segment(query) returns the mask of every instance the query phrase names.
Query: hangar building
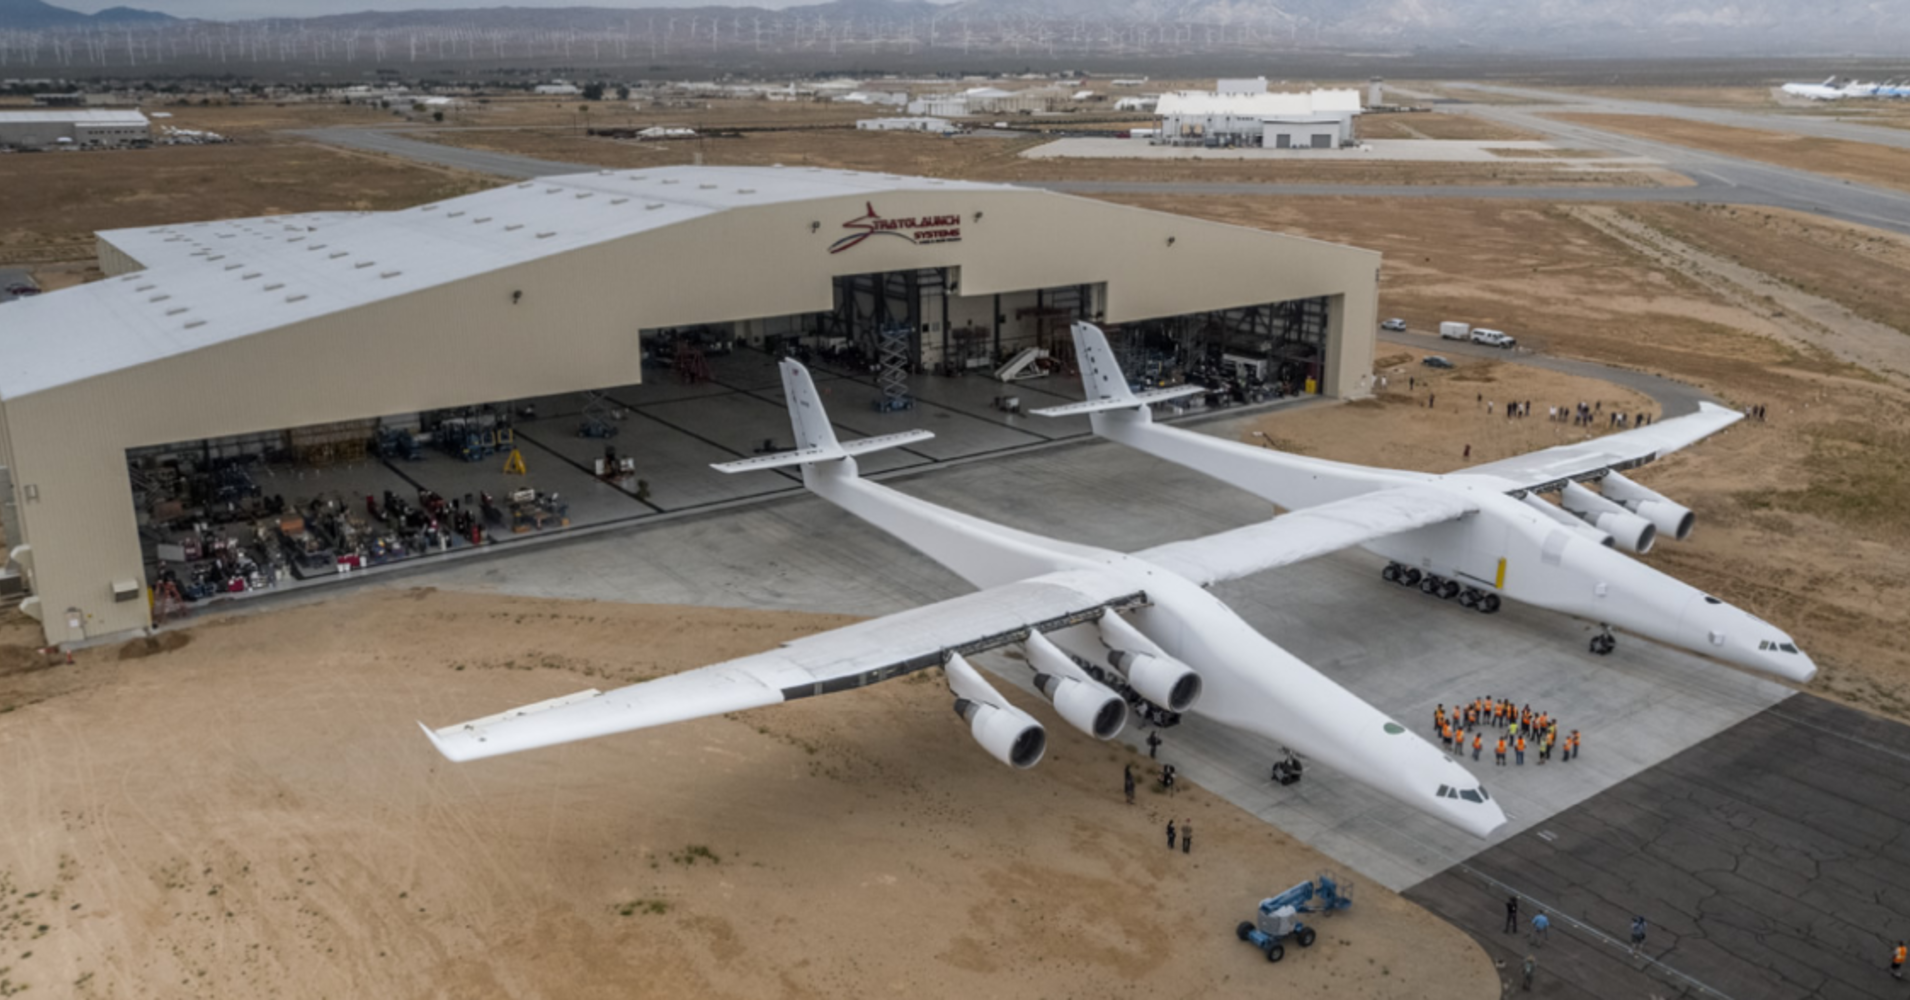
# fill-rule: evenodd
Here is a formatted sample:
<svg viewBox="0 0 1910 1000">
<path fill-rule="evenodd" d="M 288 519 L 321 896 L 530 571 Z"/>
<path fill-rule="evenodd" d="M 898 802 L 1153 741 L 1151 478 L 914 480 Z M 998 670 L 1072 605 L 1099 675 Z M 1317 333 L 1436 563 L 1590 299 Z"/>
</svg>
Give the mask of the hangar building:
<svg viewBox="0 0 1910 1000">
<path fill-rule="evenodd" d="M 526 399 L 639 383 L 650 343 L 719 345 L 900 352 L 913 378 L 986 391 L 985 382 L 932 376 L 995 364 L 1032 345 L 1065 351 L 1070 319 L 1095 319 L 1136 350 L 1220 357 L 1298 391 L 1362 394 L 1373 364 L 1378 253 L 1032 189 L 818 169 L 681 167 L 549 177 L 396 212 L 283 216 L 100 233 L 105 280 L 0 307 L 0 518 L 49 642 L 78 642 L 142 629 L 195 560 L 234 559 L 203 527 L 228 522 L 305 573 L 332 576 L 403 548 L 408 556 L 487 542 L 477 503 L 496 532 L 549 523 L 544 495 L 505 511 L 457 483 L 444 489 L 429 528 L 404 499 L 363 486 L 325 503 L 299 496 L 330 461 L 401 477 L 420 442 L 509 450 L 508 420 Z M 365 510 L 389 524 L 412 518 L 409 541 L 366 537 Z M 902 429 L 915 414 L 881 414 L 881 428 Z M 647 441 L 637 432 L 614 444 L 641 455 Z M 161 531 L 182 521 L 194 526 L 190 537 Z"/>
<path fill-rule="evenodd" d="M 123 146 L 147 143 L 151 140 L 150 123 L 144 114 L 136 110 L 92 110 L 77 108 L 54 108 L 43 110 L 0 110 L 0 148 L 25 149 L 50 149 L 58 146 L 93 147 Z"/>
</svg>

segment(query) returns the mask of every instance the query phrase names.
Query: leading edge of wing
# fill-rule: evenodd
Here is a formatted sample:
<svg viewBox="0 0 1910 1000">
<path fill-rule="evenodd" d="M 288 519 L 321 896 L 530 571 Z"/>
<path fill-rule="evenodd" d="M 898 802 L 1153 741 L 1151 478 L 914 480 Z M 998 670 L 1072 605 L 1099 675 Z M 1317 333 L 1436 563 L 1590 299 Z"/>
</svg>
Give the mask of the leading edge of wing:
<svg viewBox="0 0 1910 1000">
<path fill-rule="evenodd" d="M 1285 514 L 1271 520 L 1196 539 L 1172 543 L 1134 553 L 1137 557 L 1205 586 L 1292 564 L 1390 535 L 1455 520 L 1478 509 L 1472 502 L 1449 490 L 1411 485 L 1379 490 Z"/>
<path fill-rule="evenodd" d="M 1702 401 L 1697 412 L 1573 444 L 1561 445 L 1466 469 L 1457 474 L 1491 476 L 1515 482 L 1523 489 L 1556 488 L 1565 482 L 1597 477 L 1610 470 L 1623 471 L 1687 447 L 1744 419 L 1743 412 Z"/>
</svg>

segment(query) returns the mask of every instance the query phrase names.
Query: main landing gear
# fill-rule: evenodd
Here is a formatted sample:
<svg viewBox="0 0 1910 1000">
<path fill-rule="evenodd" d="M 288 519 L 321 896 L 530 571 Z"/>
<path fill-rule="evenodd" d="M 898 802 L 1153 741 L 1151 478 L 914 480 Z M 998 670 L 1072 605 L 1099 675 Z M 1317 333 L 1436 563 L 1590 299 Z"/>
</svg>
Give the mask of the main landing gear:
<svg viewBox="0 0 1910 1000">
<path fill-rule="evenodd" d="M 1616 639 L 1608 625 L 1601 623 L 1601 632 L 1590 640 L 1589 650 L 1595 655 L 1604 656 L 1612 653 L 1616 645 Z"/>
<path fill-rule="evenodd" d="M 1457 581 L 1422 572 L 1417 568 L 1390 562 L 1382 572 L 1383 579 L 1402 586 L 1416 587 L 1424 594 L 1444 600 L 1456 600 L 1461 606 L 1489 614 L 1495 613 L 1501 609 L 1501 599 L 1497 594 L 1464 586 Z"/>
</svg>

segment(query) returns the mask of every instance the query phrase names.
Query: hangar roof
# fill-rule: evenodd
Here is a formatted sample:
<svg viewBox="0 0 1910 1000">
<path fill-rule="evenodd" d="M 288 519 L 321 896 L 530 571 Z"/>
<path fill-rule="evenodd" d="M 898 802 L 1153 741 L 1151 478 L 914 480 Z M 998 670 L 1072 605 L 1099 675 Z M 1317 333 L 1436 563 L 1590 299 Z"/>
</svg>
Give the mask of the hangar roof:
<svg viewBox="0 0 1910 1000">
<path fill-rule="evenodd" d="M 147 125 L 149 120 L 141 111 L 126 109 L 103 109 L 50 108 L 31 110 L 0 110 L 0 124 L 43 124 L 51 122 L 68 122 L 90 125 Z"/>
<path fill-rule="evenodd" d="M 0 306 L 0 399 L 12 399 L 239 339 L 257 333 L 533 260 L 740 208 L 843 196 L 931 190 L 1010 190 L 1009 186 L 814 168 L 753 167 L 671 167 L 547 177 L 405 210 L 382 213 L 326 213 L 256 218 L 101 232 L 99 237 L 145 266 L 141 271 Z"/>
<path fill-rule="evenodd" d="M 1222 93 L 1194 91 L 1179 91 L 1162 95 L 1156 109 L 1159 115 L 1227 115 L 1246 118 L 1258 118 L 1267 116 L 1357 113 L 1361 111 L 1359 92 L 1354 90 L 1315 90 L 1302 93 Z"/>
</svg>

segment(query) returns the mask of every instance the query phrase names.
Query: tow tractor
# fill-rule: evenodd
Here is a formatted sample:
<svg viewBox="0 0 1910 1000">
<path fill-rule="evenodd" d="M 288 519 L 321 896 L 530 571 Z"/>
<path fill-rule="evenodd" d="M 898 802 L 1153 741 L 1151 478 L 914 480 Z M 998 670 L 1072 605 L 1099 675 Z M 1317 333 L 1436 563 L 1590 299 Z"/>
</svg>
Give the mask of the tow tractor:
<svg viewBox="0 0 1910 1000">
<path fill-rule="evenodd" d="M 1316 888 L 1315 882 L 1303 882 L 1276 896 L 1264 900 L 1259 904 L 1257 921 L 1243 921 L 1237 927 L 1237 938 L 1261 949 L 1269 962 L 1279 962 L 1284 956 L 1285 948 L 1282 942 L 1290 937 L 1302 947 L 1310 947 L 1316 939 L 1316 930 L 1299 920 L 1302 914 L 1329 913 L 1351 907 L 1351 885 L 1341 886 L 1332 876 L 1321 874 Z"/>
</svg>

